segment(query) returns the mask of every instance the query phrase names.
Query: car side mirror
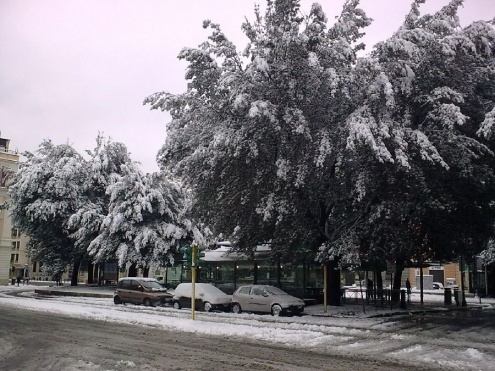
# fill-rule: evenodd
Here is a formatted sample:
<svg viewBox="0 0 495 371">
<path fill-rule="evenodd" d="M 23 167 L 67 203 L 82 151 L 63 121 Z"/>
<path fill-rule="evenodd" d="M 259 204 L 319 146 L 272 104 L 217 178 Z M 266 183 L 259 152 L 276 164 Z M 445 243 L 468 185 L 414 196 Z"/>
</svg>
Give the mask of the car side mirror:
<svg viewBox="0 0 495 371">
<path fill-rule="evenodd" d="M 262 296 L 266 297 L 270 296 L 267 294 L 269 293 L 263 292 Z"/>
<path fill-rule="evenodd" d="M 139 289 L 142 293 L 144 290 L 144 289 L 141 285 Z"/>
</svg>

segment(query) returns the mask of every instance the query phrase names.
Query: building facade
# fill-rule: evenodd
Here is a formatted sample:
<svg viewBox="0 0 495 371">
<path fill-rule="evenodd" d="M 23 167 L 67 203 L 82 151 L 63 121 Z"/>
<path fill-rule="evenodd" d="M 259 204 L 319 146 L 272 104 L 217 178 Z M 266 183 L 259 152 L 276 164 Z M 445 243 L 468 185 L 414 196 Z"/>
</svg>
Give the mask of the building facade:
<svg viewBox="0 0 495 371">
<path fill-rule="evenodd" d="M 19 276 L 24 277 L 29 274 L 30 266 L 30 258 L 26 248 L 28 240 L 27 236 L 23 235 L 18 229 L 13 228 L 11 219 L 9 215 L 9 210 L 2 209 L 0 212 L 0 285 L 6 285 L 12 283 L 12 279 Z M 20 158 L 18 153 L 9 149 L 10 139 L 0 138 L 0 204 L 4 204 L 8 199 L 8 185 L 9 180 L 7 175 L 9 170 L 18 171 Z"/>
</svg>

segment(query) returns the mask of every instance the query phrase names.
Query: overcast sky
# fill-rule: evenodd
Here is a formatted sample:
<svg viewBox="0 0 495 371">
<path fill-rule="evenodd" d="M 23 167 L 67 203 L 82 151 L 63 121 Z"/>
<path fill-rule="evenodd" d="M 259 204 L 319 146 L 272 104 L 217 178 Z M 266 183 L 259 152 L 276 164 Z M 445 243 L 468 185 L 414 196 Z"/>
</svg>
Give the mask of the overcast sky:
<svg viewBox="0 0 495 371">
<path fill-rule="evenodd" d="M 264 0 L 5 0 L 0 0 L 0 125 L 1 137 L 11 139 L 11 148 L 20 152 L 35 150 L 43 139 L 50 139 L 57 144 L 69 142 L 80 152 L 94 148 L 98 132 L 124 143 L 132 154 L 132 158 L 142 163 L 144 172 L 157 171 L 155 156 L 165 139 L 165 125 L 169 118 L 167 113 L 152 111 L 142 104 L 144 98 L 157 91 L 184 92 L 186 85 L 184 78 L 186 64 L 176 59 L 179 52 L 184 46 L 195 47 L 205 40 L 209 33 L 202 28 L 202 20 L 209 19 L 220 24 L 226 35 L 243 51 L 247 41 L 240 29 L 245 17 L 253 21 L 254 3 L 264 6 Z M 413 0 L 361 0 L 361 6 L 374 20 L 373 25 L 367 28 L 365 41 L 369 46 L 391 35 L 402 22 Z M 489 20 L 495 16 L 495 0 L 466 0 L 461 13 L 461 24 L 466 25 L 475 20 Z M 331 23 L 335 16 L 339 15 L 344 0 L 320 1 Z M 431 0 L 422 9 L 436 11 L 448 0 Z M 301 10 L 307 15 L 314 0 L 301 0 Z"/>
</svg>

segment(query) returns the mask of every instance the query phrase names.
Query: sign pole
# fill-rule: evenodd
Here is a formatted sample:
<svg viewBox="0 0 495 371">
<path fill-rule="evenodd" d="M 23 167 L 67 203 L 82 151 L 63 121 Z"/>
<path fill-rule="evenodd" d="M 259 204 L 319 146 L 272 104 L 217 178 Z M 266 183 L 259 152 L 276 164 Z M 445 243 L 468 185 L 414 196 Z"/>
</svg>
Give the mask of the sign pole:
<svg viewBox="0 0 495 371">
<path fill-rule="evenodd" d="M 327 269 L 328 269 L 326 263 L 323 268 L 324 268 L 324 313 L 327 313 L 327 274 L 328 276 Z"/>
<path fill-rule="evenodd" d="M 196 251 L 197 247 L 193 244 L 191 251 L 191 269 L 192 287 L 191 304 L 191 308 L 192 320 L 196 320 L 195 309 L 195 301 L 196 297 L 195 293 L 196 273 Z"/>
</svg>

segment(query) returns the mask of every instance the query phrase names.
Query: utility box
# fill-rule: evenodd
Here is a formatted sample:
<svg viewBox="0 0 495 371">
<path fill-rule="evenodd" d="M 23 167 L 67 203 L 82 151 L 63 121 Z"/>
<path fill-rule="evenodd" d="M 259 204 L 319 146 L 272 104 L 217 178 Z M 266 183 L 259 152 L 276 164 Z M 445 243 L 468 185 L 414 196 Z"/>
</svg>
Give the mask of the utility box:
<svg viewBox="0 0 495 371">
<path fill-rule="evenodd" d="M 433 290 L 433 275 L 423 275 L 423 290 Z M 416 289 L 420 290 L 421 286 L 420 285 L 420 275 L 416 276 Z"/>
</svg>

